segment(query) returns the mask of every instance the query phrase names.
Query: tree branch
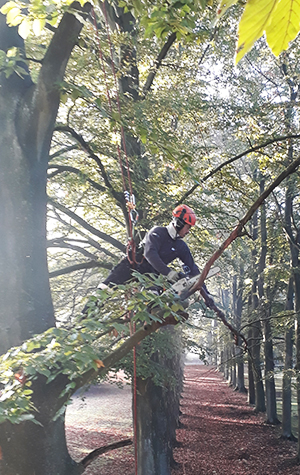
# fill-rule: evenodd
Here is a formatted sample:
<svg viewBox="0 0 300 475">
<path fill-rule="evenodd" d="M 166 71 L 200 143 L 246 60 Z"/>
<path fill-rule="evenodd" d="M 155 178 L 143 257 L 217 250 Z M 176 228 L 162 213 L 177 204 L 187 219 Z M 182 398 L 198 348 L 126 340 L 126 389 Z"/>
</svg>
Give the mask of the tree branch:
<svg viewBox="0 0 300 475">
<path fill-rule="evenodd" d="M 89 144 L 85 141 L 83 137 L 79 134 L 72 128 L 68 126 L 57 125 L 54 130 L 57 131 L 64 132 L 71 135 L 81 146 L 86 152 L 97 164 L 100 170 L 102 178 L 103 178 L 105 185 L 121 208 L 125 216 L 127 216 L 127 211 L 125 201 L 122 193 L 117 192 L 112 185 L 109 179 L 104 166 L 102 162 L 98 156 L 94 153 Z"/>
<path fill-rule="evenodd" d="M 293 134 L 279 137 L 272 139 L 270 139 L 264 143 L 250 148 L 243 152 L 233 157 L 221 164 L 210 172 L 203 178 L 193 186 L 190 190 L 186 192 L 177 204 L 184 202 L 199 186 L 210 178 L 223 168 L 228 165 L 241 158 L 252 152 L 258 151 L 260 149 L 277 142 L 288 140 L 294 138 L 300 138 L 300 134 Z"/>
<path fill-rule="evenodd" d="M 102 186 L 98 183 L 91 179 L 90 179 L 88 175 L 82 172 L 78 169 L 74 167 L 68 166 L 54 165 L 50 165 L 49 167 L 48 165 L 48 170 L 52 169 L 56 170 L 49 174 L 48 173 L 48 178 L 52 178 L 58 174 L 62 173 L 67 172 L 73 173 L 84 179 L 89 183 L 96 189 L 101 192 L 106 192 L 107 190 L 106 188 Z"/>
<path fill-rule="evenodd" d="M 86 241 L 82 241 L 86 244 L 87 243 L 92 246 L 96 249 L 114 259 L 116 259 L 119 257 L 117 256 L 108 250 L 102 247 L 99 243 L 89 236 L 87 235 L 79 229 L 63 220 L 55 210 L 55 214 L 56 218 L 57 219 L 63 224 L 68 227 L 69 230 L 74 230 L 75 233 L 80 235 L 84 237 Z M 49 241 L 48 240 L 49 244 L 57 242 L 58 243 L 61 241 L 67 240 L 68 239 L 64 237 L 60 237 Z M 80 241 L 78 240 L 74 240 L 78 242 Z"/>
<path fill-rule="evenodd" d="M 145 84 L 143 88 L 143 98 L 144 100 L 151 87 L 155 77 L 161 65 L 162 61 L 166 56 L 173 43 L 175 42 L 176 38 L 176 33 L 172 33 L 168 38 L 165 44 L 161 50 L 156 60 L 155 60 L 153 68 L 151 68 L 150 72 L 146 80 Z"/>
<path fill-rule="evenodd" d="M 63 15 L 61 21 L 53 36 L 49 46 L 44 57 L 38 79 L 37 84 L 30 88 L 24 97 L 24 102 L 20 102 L 18 117 L 18 122 L 20 131 L 19 139 L 27 153 L 29 160 L 33 160 L 33 157 L 37 157 L 38 161 L 43 162 L 48 159 L 48 154 L 60 100 L 60 85 L 63 80 L 67 64 L 78 38 L 80 32 L 83 26 L 83 22 L 78 20 L 72 13 L 68 12 Z M 77 3 L 73 3 L 72 7 L 80 16 L 85 17 L 90 9 L 90 4 L 86 3 L 83 8 Z M 35 146 L 34 154 L 32 153 Z"/>
<path fill-rule="evenodd" d="M 223 323 L 231 332 L 234 337 L 236 345 L 238 344 L 238 339 L 241 338 L 241 339 L 245 344 L 245 350 L 248 349 L 248 343 L 246 339 L 243 334 L 231 325 L 227 320 L 225 315 L 216 305 L 213 300 L 206 291 L 203 287 L 200 289 L 200 293 L 204 300 L 206 306 L 211 309 L 215 312 L 217 316 Z"/>
<path fill-rule="evenodd" d="M 133 443 L 132 439 L 127 439 L 107 445 L 94 450 L 90 453 L 83 459 L 78 464 L 85 468 L 96 458 L 100 455 L 101 455 L 111 450 L 117 449 L 123 447 L 129 446 L 133 444 Z"/>
<path fill-rule="evenodd" d="M 110 270 L 113 268 L 113 264 L 102 261 L 91 260 L 86 262 L 81 263 L 66 267 L 55 271 L 49 272 L 49 278 L 52 278 L 71 273 L 79 270 L 88 269 L 99 267 Z"/>
<path fill-rule="evenodd" d="M 62 155 L 67 152 L 78 149 L 78 144 L 72 144 L 72 145 L 64 147 L 56 152 L 52 153 L 54 154 L 49 155 L 49 161 L 53 160 L 53 159 Z"/>
<path fill-rule="evenodd" d="M 101 239 L 109 243 L 115 247 L 123 252 L 125 252 L 126 247 L 121 242 L 106 234 L 100 231 L 86 222 L 86 221 L 70 210 L 64 206 L 58 203 L 49 197 L 48 198 L 48 203 L 52 205 L 54 208 L 58 209 L 75 221 L 88 231 L 97 236 Z"/>
<path fill-rule="evenodd" d="M 214 262 L 219 258 L 224 251 L 236 238 L 240 236 L 243 228 L 263 202 L 272 192 L 285 178 L 294 173 L 297 168 L 300 164 L 300 155 L 296 160 L 291 163 L 277 178 L 259 197 L 250 208 L 243 218 L 241 219 L 239 223 L 229 236 L 207 262 L 198 280 L 194 286 L 189 290 L 181 294 L 181 299 L 184 300 L 194 293 L 198 290 L 202 289 L 202 287 L 209 271 Z"/>
<path fill-rule="evenodd" d="M 55 242 L 55 240 L 52 241 L 47 243 L 47 248 L 56 248 L 67 249 L 75 251 L 79 253 L 92 260 L 97 260 L 97 256 L 88 251 L 84 248 L 80 246 L 77 246 L 74 244 L 69 243 L 62 240 Z"/>
</svg>

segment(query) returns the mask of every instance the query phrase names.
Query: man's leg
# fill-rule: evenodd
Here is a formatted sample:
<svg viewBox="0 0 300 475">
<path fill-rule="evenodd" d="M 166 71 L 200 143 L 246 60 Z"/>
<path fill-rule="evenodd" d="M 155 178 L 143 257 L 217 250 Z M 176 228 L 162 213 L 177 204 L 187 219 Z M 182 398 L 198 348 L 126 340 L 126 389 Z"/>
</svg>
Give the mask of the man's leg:
<svg viewBox="0 0 300 475">
<path fill-rule="evenodd" d="M 118 285 L 123 284 L 130 280 L 132 276 L 132 271 L 131 266 L 127 258 L 124 258 L 114 267 L 107 278 L 100 284 L 99 284 L 98 288 L 100 288 L 101 284 L 111 287 L 115 285 Z"/>
<path fill-rule="evenodd" d="M 117 285 L 123 284 L 127 282 L 131 279 L 131 272 L 132 270 L 129 262 L 127 258 L 124 258 L 113 268 L 109 275 L 104 281 L 99 284 L 97 288 L 101 290 L 105 290 L 113 287 Z M 92 304 L 88 301 L 82 310 L 82 314 L 87 315 L 89 308 Z M 98 308 L 102 304 L 97 304 Z"/>
</svg>

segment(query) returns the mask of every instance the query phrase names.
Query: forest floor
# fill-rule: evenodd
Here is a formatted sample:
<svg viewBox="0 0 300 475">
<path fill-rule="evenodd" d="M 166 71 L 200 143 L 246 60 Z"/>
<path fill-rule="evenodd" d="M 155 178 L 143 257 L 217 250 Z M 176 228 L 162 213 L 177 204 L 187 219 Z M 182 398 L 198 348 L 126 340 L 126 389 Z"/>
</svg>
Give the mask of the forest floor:
<svg viewBox="0 0 300 475">
<path fill-rule="evenodd" d="M 174 451 L 174 457 L 179 466 L 172 470 L 172 475 L 300 475 L 300 466 L 294 465 L 297 443 L 280 440 L 280 426 L 272 426 L 265 423 L 265 415 L 256 415 L 248 405 L 246 395 L 233 391 L 214 368 L 202 365 L 187 365 L 185 369 L 185 379 L 183 396 L 181 402 L 181 428 L 177 430 L 177 439 L 180 444 Z M 104 383 L 97 387 L 92 387 L 82 402 L 81 396 L 76 396 L 67 411 L 66 425 L 68 446 L 72 456 L 77 462 L 94 449 L 132 436 L 131 403 L 131 388 L 127 384 L 121 390 L 115 385 Z M 109 452 L 99 457 L 87 467 L 83 475 L 134 475 L 134 466 L 133 447 L 129 446 Z"/>
</svg>

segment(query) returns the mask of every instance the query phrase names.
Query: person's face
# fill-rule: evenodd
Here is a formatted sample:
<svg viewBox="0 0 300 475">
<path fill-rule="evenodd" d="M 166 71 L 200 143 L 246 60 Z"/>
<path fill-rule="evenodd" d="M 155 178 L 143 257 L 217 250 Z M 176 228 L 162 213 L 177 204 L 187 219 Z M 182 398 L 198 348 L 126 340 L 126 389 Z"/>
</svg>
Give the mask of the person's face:
<svg viewBox="0 0 300 475">
<path fill-rule="evenodd" d="M 186 224 L 185 224 L 183 228 L 178 232 L 178 235 L 182 238 L 183 238 L 189 233 L 191 226 L 192 225 Z"/>
</svg>

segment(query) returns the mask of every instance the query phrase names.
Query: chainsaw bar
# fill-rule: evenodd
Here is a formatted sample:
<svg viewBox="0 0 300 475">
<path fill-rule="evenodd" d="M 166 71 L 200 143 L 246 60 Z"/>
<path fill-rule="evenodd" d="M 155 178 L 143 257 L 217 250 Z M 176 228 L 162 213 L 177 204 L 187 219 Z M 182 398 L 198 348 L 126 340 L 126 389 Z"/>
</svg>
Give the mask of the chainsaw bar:
<svg viewBox="0 0 300 475">
<path fill-rule="evenodd" d="M 172 285 L 172 289 L 178 294 L 180 295 L 183 291 L 186 291 L 192 288 L 197 281 L 199 280 L 200 274 L 197 274 L 197 275 L 190 278 L 186 277 L 183 278 L 178 281 Z M 218 267 L 214 267 L 209 270 L 209 271 L 207 276 L 205 280 L 215 275 L 220 272 L 220 268 Z"/>
</svg>

